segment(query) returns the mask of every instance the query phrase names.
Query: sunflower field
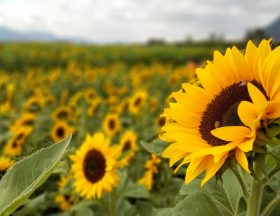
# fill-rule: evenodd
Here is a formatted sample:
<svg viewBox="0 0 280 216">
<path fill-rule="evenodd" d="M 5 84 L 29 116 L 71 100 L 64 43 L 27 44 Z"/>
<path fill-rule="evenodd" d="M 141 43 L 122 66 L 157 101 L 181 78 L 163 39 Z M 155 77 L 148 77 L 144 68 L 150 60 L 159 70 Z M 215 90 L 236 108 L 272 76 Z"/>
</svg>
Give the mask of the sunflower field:
<svg viewBox="0 0 280 216">
<path fill-rule="evenodd" d="M 259 45 L 249 41 L 244 51 L 233 48 L 218 47 L 221 52 L 213 51 L 211 47 L 184 48 L 168 47 L 132 47 L 129 54 L 123 47 L 96 47 L 61 44 L 1 44 L 0 52 L 0 215 L 50 215 L 65 216 L 69 215 L 118 216 L 176 216 L 191 215 L 228 216 L 232 215 L 263 216 L 280 214 L 280 160 L 280 48 L 271 45 L 271 40 L 263 40 Z"/>
</svg>

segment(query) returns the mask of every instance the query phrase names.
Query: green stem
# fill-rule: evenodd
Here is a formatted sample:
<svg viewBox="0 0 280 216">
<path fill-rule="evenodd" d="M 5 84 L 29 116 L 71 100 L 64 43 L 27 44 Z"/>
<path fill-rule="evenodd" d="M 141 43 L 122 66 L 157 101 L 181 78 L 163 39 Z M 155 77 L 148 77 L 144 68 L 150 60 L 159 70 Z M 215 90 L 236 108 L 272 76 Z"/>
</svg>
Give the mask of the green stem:
<svg viewBox="0 0 280 216">
<path fill-rule="evenodd" d="M 115 216 L 116 211 L 115 207 L 116 209 L 115 202 L 115 198 L 113 192 L 111 192 L 109 196 L 109 215 L 111 216 Z"/>
<path fill-rule="evenodd" d="M 264 209 L 261 215 L 262 216 L 269 216 L 273 210 L 280 202 L 280 195 L 277 195 Z"/>
<path fill-rule="evenodd" d="M 276 166 L 262 179 L 262 183 L 264 184 L 268 182 L 279 170 L 280 172 L 280 164 Z"/>
<path fill-rule="evenodd" d="M 247 187 L 245 183 L 243 178 L 242 178 L 240 174 L 236 168 L 237 167 L 234 167 L 232 168 L 233 172 L 237 178 L 240 184 L 245 200 L 247 201 L 249 195 L 248 194 Z"/>
<path fill-rule="evenodd" d="M 255 158 L 256 158 L 254 170 L 255 176 L 258 178 L 253 178 L 251 190 L 248 200 L 247 205 L 247 216 L 259 216 L 260 214 L 260 210 L 262 198 L 263 190 L 264 186 L 260 180 L 258 179 L 261 179 L 263 175 L 261 167 L 261 163 L 262 163 L 264 158 L 263 157 L 262 155 L 258 155 L 256 154 Z"/>
</svg>

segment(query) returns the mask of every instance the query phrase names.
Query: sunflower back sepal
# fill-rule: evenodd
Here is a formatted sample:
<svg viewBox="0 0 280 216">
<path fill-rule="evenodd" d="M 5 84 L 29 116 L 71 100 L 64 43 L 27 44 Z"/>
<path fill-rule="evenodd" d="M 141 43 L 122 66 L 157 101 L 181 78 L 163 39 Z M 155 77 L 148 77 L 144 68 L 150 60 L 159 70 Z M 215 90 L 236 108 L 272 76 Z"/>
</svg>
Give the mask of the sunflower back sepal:
<svg viewBox="0 0 280 216">
<path fill-rule="evenodd" d="M 161 156 L 163 151 L 167 148 L 169 144 L 168 143 L 163 141 L 159 139 L 157 139 L 151 142 L 147 142 L 141 141 L 140 143 L 146 151 L 147 151 L 156 155 L 157 155 Z"/>
</svg>

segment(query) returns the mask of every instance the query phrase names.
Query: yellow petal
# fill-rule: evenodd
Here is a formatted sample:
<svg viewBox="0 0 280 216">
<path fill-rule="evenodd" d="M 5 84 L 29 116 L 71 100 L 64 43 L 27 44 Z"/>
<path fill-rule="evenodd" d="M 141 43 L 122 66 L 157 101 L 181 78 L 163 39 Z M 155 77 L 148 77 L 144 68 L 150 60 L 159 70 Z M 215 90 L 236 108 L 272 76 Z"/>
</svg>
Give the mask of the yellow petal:
<svg viewBox="0 0 280 216">
<path fill-rule="evenodd" d="M 264 111 L 267 105 L 267 103 L 268 103 L 266 98 L 263 94 L 257 87 L 250 83 L 248 83 L 248 86 L 247 84 L 249 94 L 254 104 L 259 107 L 261 111 Z"/>
<path fill-rule="evenodd" d="M 246 156 L 245 153 L 238 148 L 236 150 L 235 156 L 238 163 L 246 172 L 250 173 L 250 170 L 248 168 L 248 161 Z"/>
<path fill-rule="evenodd" d="M 252 150 L 253 148 L 253 144 L 255 140 L 255 134 L 253 137 L 242 142 L 241 142 L 238 144 L 237 145 L 238 148 L 245 152 L 248 152 Z"/>
<path fill-rule="evenodd" d="M 272 119 L 279 118 L 280 116 L 280 103 L 274 102 L 270 102 L 267 108 L 266 112 L 266 116 L 268 119 Z"/>
<path fill-rule="evenodd" d="M 209 167 L 206 171 L 206 174 L 204 178 L 201 183 L 201 186 L 203 186 L 208 180 L 212 178 L 221 167 L 224 163 L 228 156 L 228 153 L 227 153 L 223 155 L 217 163 L 214 163 L 210 166 Z"/>
<path fill-rule="evenodd" d="M 226 127 L 222 127 L 212 130 L 211 133 L 212 135 L 223 140 L 228 141 L 232 141 L 241 140 L 245 138 L 246 136 L 250 135 L 251 131 L 249 128 L 242 126 L 224 126 Z"/>
<path fill-rule="evenodd" d="M 208 160 L 210 156 L 206 157 L 191 159 L 191 161 L 189 167 L 188 166 L 186 175 L 185 179 L 185 182 L 188 183 L 189 183 L 200 174 L 206 169 L 206 167 Z"/>
<path fill-rule="evenodd" d="M 252 127 L 256 129 L 260 127 L 260 121 L 262 114 L 256 107 L 254 104 L 247 101 L 243 101 L 239 104 L 238 109 L 238 115 L 243 124 L 251 128 L 253 128 Z"/>
</svg>

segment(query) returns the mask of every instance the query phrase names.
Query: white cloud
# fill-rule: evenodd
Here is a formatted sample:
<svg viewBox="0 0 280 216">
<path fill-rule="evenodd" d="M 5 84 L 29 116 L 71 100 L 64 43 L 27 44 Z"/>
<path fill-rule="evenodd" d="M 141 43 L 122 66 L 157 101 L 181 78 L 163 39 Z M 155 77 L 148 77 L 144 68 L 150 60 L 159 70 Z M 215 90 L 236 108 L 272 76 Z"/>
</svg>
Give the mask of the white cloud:
<svg viewBox="0 0 280 216">
<path fill-rule="evenodd" d="M 195 38 L 205 38 L 212 32 L 222 33 L 228 38 L 238 38 L 242 37 L 246 29 L 261 26 L 265 26 L 279 15 L 280 2 L 276 0 L 268 0 L 264 1 L 254 0 L 210 0 L 112 0 L 108 1 L 100 0 L 58 0 L 54 1 L 46 0 L 11 0 L 7 1 L 0 0 L 0 24 L 23 31 L 49 31 L 62 37 L 77 36 L 96 42 L 119 42 L 144 41 L 151 37 L 161 37 L 170 40 L 182 39 L 189 35 Z"/>
</svg>

